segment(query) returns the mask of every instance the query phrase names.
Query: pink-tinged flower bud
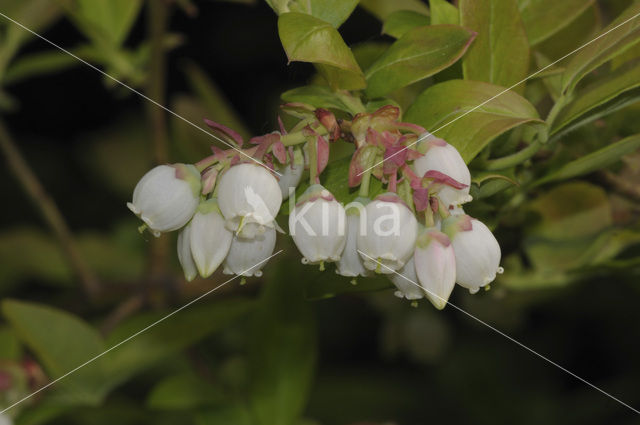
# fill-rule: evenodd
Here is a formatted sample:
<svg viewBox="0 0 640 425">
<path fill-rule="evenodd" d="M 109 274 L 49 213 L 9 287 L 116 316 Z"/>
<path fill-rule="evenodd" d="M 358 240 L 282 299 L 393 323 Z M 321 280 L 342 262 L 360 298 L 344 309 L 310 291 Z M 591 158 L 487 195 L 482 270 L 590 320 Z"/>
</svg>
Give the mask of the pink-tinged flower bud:
<svg viewBox="0 0 640 425">
<path fill-rule="evenodd" d="M 262 269 L 266 264 L 265 260 L 271 256 L 275 247 L 276 241 L 276 230 L 273 228 L 267 228 L 263 234 L 257 235 L 253 238 L 243 238 L 235 235 L 233 239 L 227 256 L 225 260 L 223 272 L 226 274 L 235 274 L 249 277 L 254 276 L 258 277 L 262 276 Z"/>
<path fill-rule="evenodd" d="M 418 229 L 418 223 L 412 212 L 396 194 L 388 193 L 377 197 L 367 205 L 361 214 L 361 220 L 365 220 L 365 224 L 359 233 L 357 239 L 357 247 L 362 257 L 365 268 L 376 271 L 377 273 L 390 274 L 399 269 L 407 262 L 413 253 Z"/>
<path fill-rule="evenodd" d="M 217 196 L 219 207 L 226 221 L 227 228 L 234 231 L 242 237 L 251 238 L 259 234 L 264 233 L 267 227 L 274 227 L 274 220 L 280 208 L 282 201 L 282 194 L 276 178 L 265 167 L 252 163 L 243 163 L 231 167 L 219 178 Z"/>
<path fill-rule="evenodd" d="M 467 186 L 459 189 L 443 184 L 437 193 L 438 198 L 447 206 L 463 204 L 472 200 L 472 198 L 469 194 L 469 187 L 471 183 L 471 178 L 469 170 L 466 164 L 457 149 L 443 140 L 429 136 L 426 140 L 420 143 L 418 150 L 425 154 L 414 161 L 412 166 L 416 173 L 421 177 L 425 175 L 428 171 L 436 171 L 448 176 L 458 182 Z"/>
<path fill-rule="evenodd" d="M 190 235 L 191 225 L 189 224 L 183 228 L 178 235 L 177 241 L 178 259 L 184 273 L 185 279 L 190 282 L 196 277 L 198 273 L 197 268 L 191 253 L 191 239 Z"/>
<path fill-rule="evenodd" d="M 415 268 L 419 284 L 424 290 L 425 295 L 437 309 L 441 310 L 445 307 L 456 282 L 456 260 L 454 250 L 450 240 L 447 235 L 433 228 L 425 230 L 417 239 L 414 256 Z"/>
<path fill-rule="evenodd" d="M 361 224 L 365 224 L 360 219 L 360 214 L 369 200 L 363 198 L 359 198 L 345 207 L 347 219 L 346 224 L 346 244 L 339 261 L 336 264 L 336 273 L 340 275 L 349 277 L 366 276 L 371 273 L 364 267 L 362 259 L 357 250 L 357 237 Z"/>
<path fill-rule="evenodd" d="M 419 285 L 415 267 L 414 257 L 410 257 L 402 268 L 401 268 L 395 273 L 390 274 L 389 277 L 398 290 L 393 294 L 399 298 L 405 298 L 408 300 L 417 300 L 423 298 L 424 294 L 423 290 Z"/>
<path fill-rule="evenodd" d="M 156 166 L 145 174 L 137 184 L 134 190 L 132 202 L 127 203 L 127 207 L 145 223 L 155 236 L 159 236 L 161 232 L 166 232 L 180 229 L 190 220 L 198 206 L 201 186 L 199 173 L 193 165 L 180 164 Z"/>
<path fill-rule="evenodd" d="M 232 232 L 226 228 L 224 219 L 215 200 L 211 199 L 200 204 L 190 224 L 189 234 L 191 250 L 191 255 L 200 275 L 204 278 L 209 277 L 219 266 L 228 254 L 233 236 Z"/>
<path fill-rule="evenodd" d="M 313 264 L 338 261 L 344 249 L 346 241 L 345 227 L 346 217 L 345 210 L 341 204 L 337 202 L 331 193 L 318 183 L 309 187 L 301 197 L 289 217 L 289 230 L 296 245 L 303 256 L 303 263 Z"/>
<path fill-rule="evenodd" d="M 288 199 L 290 192 L 290 188 L 295 190 L 300 182 L 304 171 L 304 158 L 302 153 L 299 149 L 295 149 L 292 162 L 278 169 L 281 174 L 279 177 L 278 183 L 281 191 L 283 200 Z"/>
<path fill-rule="evenodd" d="M 480 288 L 485 286 L 494 280 L 497 273 L 502 273 L 503 268 L 499 266 L 501 256 L 501 252 L 499 244 L 494 236 L 484 223 L 467 215 L 448 217 L 443 223 L 443 230 L 451 239 L 456 261 L 456 283 L 468 289 L 472 293 L 476 293 Z"/>
</svg>

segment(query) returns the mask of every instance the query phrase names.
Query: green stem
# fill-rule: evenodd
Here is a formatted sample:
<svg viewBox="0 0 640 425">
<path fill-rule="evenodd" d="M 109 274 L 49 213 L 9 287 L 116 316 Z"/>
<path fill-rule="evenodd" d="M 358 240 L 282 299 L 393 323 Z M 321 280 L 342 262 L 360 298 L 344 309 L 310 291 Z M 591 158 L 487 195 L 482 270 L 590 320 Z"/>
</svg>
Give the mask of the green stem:
<svg viewBox="0 0 640 425">
<path fill-rule="evenodd" d="M 371 152 L 367 161 L 365 162 L 366 166 L 366 170 L 363 175 L 359 190 L 359 196 L 367 198 L 369 194 L 370 180 L 372 172 L 372 168 L 375 162 L 376 156 L 374 152 Z"/>
<path fill-rule="evenodd" d="M 54 201 L 46 191 L 21 154 L 3 122 L 0 122 L 0 146 L 11 170 L 23 187 L 25 191 L 39 210 L 45 220 L 58 239 L 72 269 L 82 284 L 87 295 L 93 300 L 98 296 L 101 289 L 97 278 L 82 256 L 74 238 L 63 216 Z"/>
<path fill-rule="evenodd" d="M 542 145 L 540 141 L 535 140 L 527 147 L 513 154 L 504 157 L 483 162 L 483 168 L 488 171 L 492 171 L 501 170 L 513 167 L 522 163 L 536 154 Z"/>
<path fill-rule="evenodd" d="M 307 137 L 302 130 L 300 131 L 292 132 L 281 136 L 280 141 L 286 146 L 292 146 L 296 145 L 301 144 L 307 141 Z M 320 126 L 314 130 L 317 134 L 322 135 L 327 135 L 327 130 L 324 126 Z"/>
<path fill-rule="evenodd" d="M 309 151 L 310 176 L 310 185 L 313 185 L 317 183 L 317 140 L 315 136 L 310 136 L 308 141 Z"/>
</svg>

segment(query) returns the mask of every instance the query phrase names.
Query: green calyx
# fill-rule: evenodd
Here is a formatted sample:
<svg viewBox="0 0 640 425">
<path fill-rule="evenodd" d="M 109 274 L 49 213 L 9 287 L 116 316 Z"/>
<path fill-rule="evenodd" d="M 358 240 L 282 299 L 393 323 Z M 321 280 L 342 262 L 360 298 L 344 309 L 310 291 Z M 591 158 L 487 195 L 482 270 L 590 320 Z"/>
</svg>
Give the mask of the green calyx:
<svg viewBox="0 0 640 425">
<path fill-rule="evenodd" d="M 217 202 L 217 198 L 213 198 L 206 200 L 202 201 L 198 206 L 196 212 L 205 215 L 214 212 L 220 215 L 222 215 Z"/>
<path fill-rule="evenodd" d="M 459 232 L 472 230 L 471 217 L 465 214 L 461 215 L 451 216 L 442 221 L 442 232 L 444 233 L 452 240 Z"/>
<path fill-rule="evenodd" d="M 196 198 L 200 196 L 201 188 L 201 176 L 199 170 L 192 164 L 188 164 L 179 163 L 170 165 L 176 170 L 175 177 L 186 182 L 190 185 L 193 195 Z"/>
</svg>

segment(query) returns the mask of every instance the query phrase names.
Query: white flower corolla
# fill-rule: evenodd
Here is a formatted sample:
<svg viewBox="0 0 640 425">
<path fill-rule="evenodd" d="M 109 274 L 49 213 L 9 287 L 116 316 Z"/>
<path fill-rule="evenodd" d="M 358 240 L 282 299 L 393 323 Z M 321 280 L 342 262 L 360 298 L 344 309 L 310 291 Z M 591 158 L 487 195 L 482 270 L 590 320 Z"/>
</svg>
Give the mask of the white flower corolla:
<svg viewBox="0 0 640 425">
<path fill-rule="evenodd" d="M 446 175 L 467 187 L 459 189 L 443 184 L 437 193 L 438 198 L 447 206 L 463 204 L 472 200 L 469 192 L 471 181 L 470 171 L 457 149 L 443 140 L 429 136 L 426 141 L 420 143 L 418 150 L 425 154 L 414 161 L 412 166 L 416 173 L 421 177 L 425 175 L 428 171 L 436 171 Z"/>
<path fill-rule="evenodd" d="M 199 203 L 200 187 L 200 174 L 194 166 L 189 164 L 158 165 L 145 174 L 137 184 L 134 190 L 132 202 L 127 203 L 127 207 L 145 223 L 155 236 L 159 236 L 161 232 L 167 232 L 179 229 L 185 225 L 192 217 Z"/>
<path fill-rule="evenodd" d="M 336 273 L 348 277 L 367 276 L 371 273 L 364 267 L 362 259 L 357 250 L 357 236 L 361 227 L 360 212 L 369 201 L 363 198 L 359 198 L 345 207 L 347 219 L 346 224 L 346 243 L 340 259 L 336 264 Z"/>
<path fill-rule="evenodd" d="M 423 230 L 417 239 L 416 244 L 416 249 L 414 254 L 415 268 L 419 284 L 423 288 L 425 295 L 437 309 L 441 310 L 445 307 L 456 282 L 456 260 L 454 250 L 448 236 L 434 228 Z"/>
<path fill-rule="evenodd" d="M 178 259 L 184 273 L 185 279 L 190 282 L 197 276 L 198 272 L 197 268 L 191 253 L 191 240 L 190 233 L 191 225 L 187 224 L 178 234 L 177 243 Z"/>
<path fill-rule="evenodd" d="M 365 224 L 357 236 L 357 248 L 362 257 L 365 268 L 369 270 L 374 270 L 378 273 L 390 274 L 399 269 L 407 262 L 413 253 L 418 230 L 418 223 L 412 212 L 396 194 L 388 193 L 377 197 L 364 208 L 360 220 L 365 220 Z"/>
<path fill-rule="evenodd" d="M 225 260 L 223 272 L 226 274 L 235 274 L 245 276 L 255 276 L 260 277 L 262 274 L 262 269 L 266 263 L 266 259 L 272 255 L 276 242 L 276 230 L 273 228 L 267 228 L 265 232 L 252 238 L 244 238 L 237 235 L 234 236 L 227 256 Z"/>
<path fill-rule="evenodd" d="M 324 262 L 334 262 L 339 260 L 344 249 L 346 241 L 346 235 L 345 228 L 346 216 L 344 207 L 335 199 L 331 193 L 319 184 L 315 184 L 308 188 L 290 213 L 289 220 L 289 230 L 296 245 L 303 256 L 303 263 L 318 264 L 322 267 Z"/>
<path fill-rule="evenodd" d="M 12 420 L 8 415 L 4 414 L 0 414 L 0 425 L 13 425 L 13 421 Z"/>
<path fill-rule="evenodd" d="M 252 163 L 243 163 L 230 167 L 219 179 L 217 196 L 219 207 L 226 221 L 227 228 L 234 231 L 242 237 L 251 238 L 265 232 L 266 228 L 274 226 L 274 220 L 282 202 L 282 194 L 276 178 L 263 166 Z"/>
<path fill-rule="evenodd" d="M 414 257 L 410 257 L 402 268 L 401 268 L 395 273 L 390 274 L 389 277 L 398 290 L 393 294 L 400 298 L 405 298 L 408 300 L 417 300 L 423 298 L 424 293 L 422 289 L 419 285 L 415 267 Z"/>
<path fill-rule="evenodd" d="M 456 261 L 456 283 L 468 289 L 472 293 L 476 293 L 480 288 L 486 286 L 495 279 L 497 273 L 502 273 L 503 269 L 499 265 L 501 258 L 501 252 L 499 244 L 494 236 L 484 223 L 467 215 L 448 217 L 443 224 L 443 230 L 451 239 Z"/>
<path fill-rule="evenodd" d="M 190 224 L 189 234 L 192 258 L 200 275 L 205 278 L 211 275 L 219 266 L 223 261 L 229 251 L 233 235 L 231 231 L 226 228 L 224 219 L 220 212 L 217 202 L 213 199 L 201 202 Z"/>
<path fill-rule="evenodd" d="M 294 157 L 292 162 L 278 169 L 281 174 L 279 177 L 278 183 L 281 191 L 283 200 L 288 199 L 291 190 L 295 190 L 301 180 L 304 170 L 304 160 L 303 155 L 299 149 L 294 149 Z"/>
</svg>

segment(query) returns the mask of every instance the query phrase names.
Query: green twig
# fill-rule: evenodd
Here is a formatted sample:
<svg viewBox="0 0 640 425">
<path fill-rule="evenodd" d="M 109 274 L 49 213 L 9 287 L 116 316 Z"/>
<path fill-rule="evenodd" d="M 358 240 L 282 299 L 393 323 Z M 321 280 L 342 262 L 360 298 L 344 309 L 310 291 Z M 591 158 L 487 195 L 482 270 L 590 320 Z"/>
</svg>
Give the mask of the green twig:
<svg viewBox="0 0 640 425">
<path fill-rule="evenodd" d="M 89 299 L 95 300 L 100 291 L 100 285 L 97 278 L 82 256 L 67 224 L 54 201 L 46 191 L 21 154 L 4 124 L 0 120 L 0 146 L 11 170 L 42 215 L 45 220 L 58 239 L 72 269 L 80 281 Z"/>
</svg>

